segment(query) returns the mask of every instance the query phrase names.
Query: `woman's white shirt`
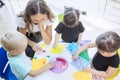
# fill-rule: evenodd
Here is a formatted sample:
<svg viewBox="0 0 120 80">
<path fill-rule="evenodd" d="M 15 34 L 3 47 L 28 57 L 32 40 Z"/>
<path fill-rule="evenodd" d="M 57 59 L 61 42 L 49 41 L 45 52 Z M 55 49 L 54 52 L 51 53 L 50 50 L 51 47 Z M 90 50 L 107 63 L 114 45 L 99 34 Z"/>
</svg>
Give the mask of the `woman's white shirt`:
<svg viewBox="0 0 120 80">
<path fill-rule="evenodd" d="M 17 25 L 21 28 L 25 28 L 26 23 L 25 23 L 23 18 L 22 17 L 18 17 L 17 20 Z M 48 19 L 43 25 L 44 29 L 46 29 L 46 27 L 51 26 L 52 26 L 53 22 L 50 22 Z M 33 23 L 33 31 L 33 32 L 37 32 L 40 31 L 39 26 L 38 25 L 34 25 Z M 31 24 L 30 26 L 31 26 L 32 26 Z M 30 27 L 31 29 L 32 27 Z M 28 33 L 28 30 L 27 31 Z"/>
</svg>

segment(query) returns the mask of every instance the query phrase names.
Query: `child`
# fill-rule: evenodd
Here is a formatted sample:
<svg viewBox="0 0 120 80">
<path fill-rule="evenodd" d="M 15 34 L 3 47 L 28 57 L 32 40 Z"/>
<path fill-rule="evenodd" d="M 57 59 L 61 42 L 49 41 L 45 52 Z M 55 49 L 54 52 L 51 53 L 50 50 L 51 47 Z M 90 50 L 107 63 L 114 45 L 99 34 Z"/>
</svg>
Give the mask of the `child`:
<svg viewBox="0 0 120 80">
<path fill-rule="evenodd" d="M 22 34 L 18 32 L 8 32 L 10 33 L 6 33 L 1 39 L 1 43 L 3 47 L 4 47 L 7 52 L 8 50 L 8 57 L 10 66 L 12 71 L 16 76 L 18 79 L 19 80 L 24 80 L 27 75 L 31 76 L 33 77 L 38 75 L 42 73 L 46 70 L 53 67 L 54 65 L 55 64 L 51 62 L 45 65 L 44 67 L 34 71 L 31 69 L 31 61 L 25 54 L 25 52 L 24 52 L 27 46 L 27 42 L 28 42 L 26 37 Z"/>
<path fill-rule="evenodd" d="M 38 45 L 36 44 L 39 42 L 43 40 L 47 45 L 51 43 L 52 37 L 52 25 L 54 17 L 54 16 L 51 11 L 49 7 L 47 5 L 44 0 L 30 0 L 27 5 L 25 11 L 22 12 L 17 19 L 18 19 L 18 27 L 19 25 L 18 31 L 22 33 L 27 36 L 28 40 L 28 45 L 25 51 L 27 56 L 31 58 L 33 58 L 35 51 L 42 51 L 42 48 Z"/>
<path fill-rule="evenodd" d="M 56 29 L 55 41 L 53 47 L 56 47 L 57 46 L 57 42 L 60 35 L 60 33 L 63 40 L 64 41 L 69 43 L 73 42 L 77 42 L 79 44 L 81 40 L 82 33 L 83 33 L 85 29 L 82 24 L 79 20 L 80 13 L 79 10 L 75 9 L 71 7 L 69 8 L 67 8 L 64 13 L 63 22 L 60 22 L 56 28 L 55 31 Z"/>
<path fill-rule="evenodd" d="M 96 76 L 97 80 L 105 80 L 103 79 L 111 76 L 116 72 L 116 71 L 119 65 L 119 57 L 117 51 L 120 47 L 120 36 L 116 33 L 111 31 L 107 31 L 109 32 L 106 32 L 97 37 L 96 42 L 96 44 L 92 43 L 89 43 L 77 51 L 73 57 L 73 59 L 74 59 L 78 58 L 79 54 L 83 51 L 89 48 L 97 47 L 97 51 L 94 57 L 93 56 L 92 64 L 92 68 L 88 68 L 86 67 L 82 70 L 92 73 L 94 75 L 94 79 Z"/>
</svg>

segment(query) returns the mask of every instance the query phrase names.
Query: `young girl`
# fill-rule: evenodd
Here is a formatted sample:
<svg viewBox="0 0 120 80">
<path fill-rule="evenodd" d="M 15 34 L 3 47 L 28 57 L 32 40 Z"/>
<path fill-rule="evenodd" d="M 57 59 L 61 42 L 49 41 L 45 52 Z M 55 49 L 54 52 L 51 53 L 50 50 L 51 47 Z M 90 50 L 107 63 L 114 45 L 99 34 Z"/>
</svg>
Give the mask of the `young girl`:
<svg viewBox="0 0 120 80">
<path fill-rule="evenodd" d="M 69 8 L 67 8 L 64 13 L 63 22 L 60 22 L 56 28 L 55 31 L 56 29 L 55 41 L 53 47 L 56 47 L 57 46 L 57 42 L 59 38 L 59 37 L 61 33 L 61 36 L 63 40 L 63 41 L 71 43 L 72 42 L 77 42 L 79 44 L 81 40 L 82 33 L 83 33 L 85 29 L 82 24 L 79 20 L 80 13 L 79 10 L 75 9 L 71 7 Z"/>
<path fill-rule="evenodd" d="M 106 32 L 97 37 L 95 45 L 94 43 L 89 43 L 83 47 L 78 50 L 73 57 L 73 59 L 74 59 L 78 58 L 79 54 L 83 51 L 89 48 L 97 47 L 98 50 L 97 51 L 92 61 L 92 68 L 85 67 L 83 70 L 91 73 L 94 75 L 94 80 L 105 80 L 103 79 L 111 76 L 116 72 L 116 71 L 119 65 L 119 57 L 117 51 L 120 47 L 120 36 L 116 33 L 111 31 L 107 31 L 109 32 Z"/>
<path fill-rule="evenodd" d="M 46 70 L 53 67 L 54 65 L 55 64 L 51 62 L 45 65 L 44 67 L 37 70 L 33 71 L 31 67 L 32 67 L 31 63 L 32 63 L 30 59 L 25 55 L 25 52 L 24 52 L 27 46 L 27 42 L 28 42 L 27 38 L 22 34 L 18 32 L 8 32 L 10 33 L 6 33 L 1 39 L 1 43 L 3 47 L 3 49 L 4 47 L 7 52 L 8 50 L 8 58 L 10 66 L 12 71 L 16 76 L 18 79 L 19 80 L 24 80 L 27 75 L 31 76 L 33 77 L 38 75 L 42 73 Z"/>
<path fill-rule="evenodd" d="M 51 11 L 47 5 L 44 0 L 30 0 L 28 3 L 26 8 L 25 11 L 23 11 L 24 14 L 23 15 L 19 15 L 18 20 L 18 27 L 19 25 L 18 31 L 19 31 L 27 36 L 28 40 L 28 45 L 25 51 L 27 56 L 33 58 L 35 51 L 39 51 L 39 50 L 41 51 L 42 50 L 40 46 L 36 44 L 42 40 L 47 44 L 50 44 L 52 39 L 52 25 L 54 16 Z"/>
</svg>

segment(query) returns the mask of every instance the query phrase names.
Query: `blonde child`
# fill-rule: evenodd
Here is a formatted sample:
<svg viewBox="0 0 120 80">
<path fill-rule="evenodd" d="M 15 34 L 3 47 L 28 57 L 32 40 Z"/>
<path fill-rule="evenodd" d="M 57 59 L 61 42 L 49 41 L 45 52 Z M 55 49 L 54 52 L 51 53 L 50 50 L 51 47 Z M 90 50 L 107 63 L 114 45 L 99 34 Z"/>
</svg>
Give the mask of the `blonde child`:
<svg viewBox="0 0 120 80">
<path fill-rule="evenodd" d="M 93 76 L 94 80 L 104 80 L 104 79 L 109 77 L 113 75 L 116 71 L 119 65 L 119 57 L 117 51 L 120 47 L 120 36 L 116 33 L 111 31 L 107 31 L 109 32 L 106 32 L 97 37 L 96 42 L 97 43 L 89 43 L 83 47 L 78 50 L 73 57 L 74 60 L 78 58 L 79 54 L 83 51 L 88 49 L 89 48 L 97 47 L 97 51 L 93 58 L 92 63 L 92 67 L 90 67 L 92 68 L 86 67 L 82 70 L 92 73 L 94 77 Z"/>
<path fill-rule="evenodd" d="M 53 47 L 56 47 L 57 45 L 58 40 L 60 36 L 61 33 L 61 36 L 62 40 L 69 43 L 73 42 L 77 42 L 79 44 L 81 42 L 81 38 L 82 34 L 83 33 L 85 29 L 84 26 L 83 26 L 81 21 L 79 21 L 79 18 L 80 14 L 79 10 L 75 9 L 71 7 L 69 8 L 67 8 L 64 13 L 63 22 L 60 22 L 56 28 L 55 31 L 56 29 L 55 41 Z M 84 14 L 83 12 L 82 14 Z"/>
<path fill-rule="evenodd" d="M 28 40 L 27 42 L 27 38 L 21 33 L 17 32 L 11 32 L 7 33 L 3 36 L 1 38 L 1 43 L 3 47 L 3 49 L 4 47 L 7 52 L 8 50 L 8 58 L 11 69 L 13 73 L 17 76 L 18 80 L 24 80 L 27 75 L 31 76 L 33 77 L 38 75 L 42 73 L 48 69 L 53 67 L 54 66 L 54 62 L 53 64 L 52 62 L 45 65 L 44 67 L 34 71 L 31 69 L 31 61 L 25 54 L 25 50 L 27 46 Z"/>
</svg>

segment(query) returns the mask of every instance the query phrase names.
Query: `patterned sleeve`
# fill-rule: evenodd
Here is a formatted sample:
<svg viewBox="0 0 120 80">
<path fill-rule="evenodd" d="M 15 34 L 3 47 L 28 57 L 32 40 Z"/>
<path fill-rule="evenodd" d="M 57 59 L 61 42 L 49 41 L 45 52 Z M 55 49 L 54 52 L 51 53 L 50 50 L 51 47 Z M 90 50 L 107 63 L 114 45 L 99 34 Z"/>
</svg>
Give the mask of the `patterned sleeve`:
<svg viewBox="0 0 120 80">
<path fill-rule="evenodd" d="M 59 33 L 59 34 L 63 32 L 64 25 L 61 21 L 55 29 L 56 32 Z"/>
</svg>

